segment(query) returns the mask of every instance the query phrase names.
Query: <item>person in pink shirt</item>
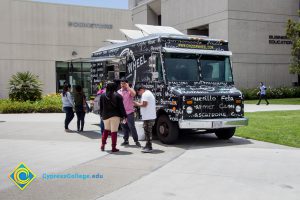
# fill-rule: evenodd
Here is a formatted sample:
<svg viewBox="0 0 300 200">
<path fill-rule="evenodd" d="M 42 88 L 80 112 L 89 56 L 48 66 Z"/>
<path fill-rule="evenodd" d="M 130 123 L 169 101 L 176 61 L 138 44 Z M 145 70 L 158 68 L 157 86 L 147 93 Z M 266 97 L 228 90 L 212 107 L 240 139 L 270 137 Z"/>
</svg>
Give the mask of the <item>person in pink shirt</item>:
<svg viewBox="0 0 300 200">
<path fill-rule="evenodd" d="M 136 94 L 135 90 L 131 88 L 130 87 L 127 80 L 126 79 L 122 79 L 120 83 L 121 87 L 122 88 L 118 90 L 118 92 L 123 98 L 123 102 L 127 116 L 127 120 L 122 123 L 121 125 L 124 135 L 123 137 L 124 141 L 121 145 L 126 146 L 124 145 L 129 145 L 129 133 L 131 133 L 131 134 L 136 145 L 136 146 L 141 147 L 141 145 L 138 140 L 138 136 L 135 125 L 134 116 L 134 105 L 133 101 Z"/>
</svg>

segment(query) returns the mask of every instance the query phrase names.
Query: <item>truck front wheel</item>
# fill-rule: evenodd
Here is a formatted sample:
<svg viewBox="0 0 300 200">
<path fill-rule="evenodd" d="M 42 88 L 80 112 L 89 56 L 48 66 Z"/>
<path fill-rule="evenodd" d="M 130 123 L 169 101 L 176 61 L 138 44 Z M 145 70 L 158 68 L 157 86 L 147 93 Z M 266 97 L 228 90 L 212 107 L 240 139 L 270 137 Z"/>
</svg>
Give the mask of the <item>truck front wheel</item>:
<svg viewBox="0 0 300 200">
<path fill-rule="evenodd" d="M 231 138 L 235 133 L 236 128 L 226 128 L 222 129 L 217 129 L 215 133 L 215 134 L 218 138 L 219 139 L 226 140 Z"/>
<path fill-rule="evenodd" d="M 160 115 L 157 121 L 156 128 L 156 132 L 158 137 L 160 141 L 166 144 L 170 144 L 174 143 L 178 139 L 179 131 L 178 125 L 177 125 L 173 122 L 171 122 L 167 115 Z"/>
</svg>

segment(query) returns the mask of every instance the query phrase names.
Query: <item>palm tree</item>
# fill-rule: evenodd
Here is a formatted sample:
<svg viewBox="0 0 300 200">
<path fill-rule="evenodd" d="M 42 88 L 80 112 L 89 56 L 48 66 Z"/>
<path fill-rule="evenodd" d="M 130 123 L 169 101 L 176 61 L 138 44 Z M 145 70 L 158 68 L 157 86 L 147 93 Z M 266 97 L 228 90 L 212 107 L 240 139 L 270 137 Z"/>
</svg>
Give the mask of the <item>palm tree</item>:
<svg viewBox="0 0 300 200">
<path fill-rule="evenodd" d="M 28 101 L 26 100 L 35 101 L 41 99 L 42 93 L 42 87 L 41 89 L 42 84 L 38 78 L 38 76 L 33 74 L 28 71 L 26 72 L 19 72 L 15 75 L 13 75 L 9 81 L 9 97 L 11 100 L 22 101 Z"/>
</svg>

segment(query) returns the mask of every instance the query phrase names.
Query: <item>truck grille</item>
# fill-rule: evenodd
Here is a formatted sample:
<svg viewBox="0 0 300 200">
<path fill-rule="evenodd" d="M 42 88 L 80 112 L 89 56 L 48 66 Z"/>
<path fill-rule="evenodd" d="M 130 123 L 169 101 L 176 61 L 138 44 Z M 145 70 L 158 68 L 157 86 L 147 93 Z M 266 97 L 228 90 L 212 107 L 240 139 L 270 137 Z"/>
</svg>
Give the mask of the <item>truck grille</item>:
<svg viewBox="0 0 300 200">
<path fill-rule="evenodd" d="M 208 96 L 205 96 L 185 97 L 183 100 L 183 119 L 201 119 L 224 118 L 233 118 L 242 117 L 243 115 L 243 106 L 241 103 L 241 99 L 237 96 L 222 95 L 216 96 L 206 95 Z M 240 108 L 241 112 L 236 112 L 236 106 L 239 105 L 241 109 Z M 236 104 L 236 100 L 239 100 L 240 104 Z"/>
</svg>

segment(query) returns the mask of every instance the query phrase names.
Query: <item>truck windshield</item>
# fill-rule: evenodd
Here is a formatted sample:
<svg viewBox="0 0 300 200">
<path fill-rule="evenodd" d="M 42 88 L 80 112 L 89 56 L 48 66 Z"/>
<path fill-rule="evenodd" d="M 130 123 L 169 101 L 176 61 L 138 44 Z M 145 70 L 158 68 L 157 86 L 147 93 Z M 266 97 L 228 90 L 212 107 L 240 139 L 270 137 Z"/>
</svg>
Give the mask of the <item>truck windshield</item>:
<svg viewBox="0 0 300 200">
<path fill-rule="evenodd" d="M 230 59 L 228 56 L 210 55 L 198 55 L 194 54 L 174 53 L 164 53 L 164 60 L 166 73 L 166 77 L 168 81 L 199 81 L 201 76 L 201 80 L 211 82 L 233 82 L 233 78 L 232 73 Z"/>
<path fill-rule="evenodd" d="M 198 81 L 200 80 L 199 71 L 199 65 L 197 59 L 199 56 L 192 54 L 188 54 L 170 53 L 166 53 L 164 57 L 166 73 L 167 80 L 172 81 Z"/>
<path fill-rule="evenodd" d="M 204 81 L 223 82 L 233 82 L 231 66 L 229 57 L 227 56 L 221 56 L 207 55 L 203 55 L 200 57 L 200 61 L 202 80 Z"/>
</svg>

